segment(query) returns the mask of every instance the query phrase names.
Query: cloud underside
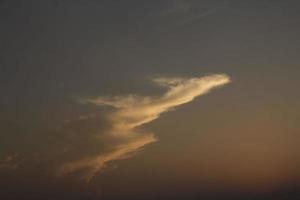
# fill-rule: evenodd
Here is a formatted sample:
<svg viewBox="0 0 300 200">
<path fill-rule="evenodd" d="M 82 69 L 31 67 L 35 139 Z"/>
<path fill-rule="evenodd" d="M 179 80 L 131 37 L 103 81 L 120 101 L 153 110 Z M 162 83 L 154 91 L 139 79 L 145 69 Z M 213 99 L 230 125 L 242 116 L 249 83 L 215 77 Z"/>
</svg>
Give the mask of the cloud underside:
<svg viewBox="0 0 300 200">
<path fill-rule="evenodd" d="M 78 160 L 72 162 L 66 163 L 58 169 L 58 174 L 62 175 L 80 172 L 82 173 L 82 178 L 89 181 L 109 163 L 113 161 L 127 158 L 133 155 L 140 150 L 146 145 L 154 142 L 158 139 L 151 133 L 142 131 L 139 127 L 156 119 L 163 113 L 180 105 L 190 102 L 199 96 L 207 93 L 212 89 L 226 84 L 230 82 L 230 78 L 226 75 L 222 74 L 219 74 L 196 78 L 168 78 L 164 77 L 154 79 L 153 81 L 160 86 L 167 88 L 167 90 L 162 96 L 148 97 L 134 95 L 110 97 L 101 97 L 83 100 L 86 102 L 94 104 L 98 106 L 111 106 L 116 108 L 107 116 L 111 125 L 105 134 L 109 138 L 120 141 L 117 145 L 115 144 L 105 152 L 95 156 Z"/>
</svg>

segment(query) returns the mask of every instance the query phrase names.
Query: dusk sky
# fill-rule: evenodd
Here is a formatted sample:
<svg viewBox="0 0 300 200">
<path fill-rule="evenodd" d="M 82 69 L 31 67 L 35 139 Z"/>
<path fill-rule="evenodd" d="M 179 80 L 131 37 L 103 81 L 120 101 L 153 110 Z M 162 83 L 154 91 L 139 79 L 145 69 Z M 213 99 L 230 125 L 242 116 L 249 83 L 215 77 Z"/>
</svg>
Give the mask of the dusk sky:
<svg viewBox="0 0 300 200">
<path fill-rule="evenodd" d="M 7 200 L 155 200 L 159 199 L 170 200 L 291 200 L 300 198 L 300 2 L 296 0 L 42 0 L 0 0 L 0 199 Z"/>
</svg>

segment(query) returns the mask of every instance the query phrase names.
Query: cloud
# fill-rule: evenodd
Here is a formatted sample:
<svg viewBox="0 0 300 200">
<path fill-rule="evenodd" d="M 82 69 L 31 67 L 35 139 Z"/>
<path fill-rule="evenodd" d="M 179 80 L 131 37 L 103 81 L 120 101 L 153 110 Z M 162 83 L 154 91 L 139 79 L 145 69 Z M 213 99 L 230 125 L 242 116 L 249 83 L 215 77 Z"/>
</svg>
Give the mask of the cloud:
<svg viewBox="0 0 300 200">
<path fill-rule="evenodd" d="M 20 161 L 17 154 L 13 154 L 5 156 L 5 158 L 0 161 L 0 169 L 10 169 L 14 170 L 17 169 L 20 164 Z"/>
<path fill-rule="evenodd" d="M 230 78 L 224 74 L 218 74 L 203 77 L 191 78 L 173 78 L 165 77 L 157 78 L 153 80 L 156 84 L 167 88 L 167 91 L 163 95 L 154 97 L 133 95 L 124 96 L 91 98 L 82 100 L 83 102 L 93 104 L 99 106 L 111 106 L 115 108 L 112 112 L 107 115 L 108 120 L 110 124 L 104 135 L 112 141 L 117 141 L 104 152 L 97 155 L 69 162 L 62 165 L 57 171 L 58 175 L 72 174 L 77 172 L 82 173 L 82 178 L 88 181 L 97 173 L 101 171 L 108 164 L 113 161 L 128 158 L 140 150 L 145 146 L 156 141 L 157 140 L 153 133 L 145 132 L 139 128 L 145 124 L 157 119 L 161 114 L 170 110 L 180 105 L 190 102 L 199 96 L 207 93 L 212 89 L 226 84 L 230 82 Z"/>
<path fill-rule="evenodd" d="M 185 24 L 193 21 L 202 19 L 203 18 L 213 14 L 217 12 L 218 7 L 217 7 L 210 9 L 205 12 L 199 13 L 201 14 L 196 14 L 192 16 L 188 17 L 187 18 L 180 21 L 179 22 L 178 24 L 184 25 Z"/>
<path fill-rule="evenodd" d="M 152 134 L 146 134 L 143 136 L 138 136 L 129 141 L 125 144 L 116 146 L 106 153 L 101 154 L 95 157 L 86 158 L 65 164 L 57 170 L 58 175 L 62 175 L 77 172 L 82 173 L 82 178 L 87 181 L 89 181 L 93 178 L 95 174 L 104 168 L 110 161 L 125 159 L 129 157 L 144 146 L 157 140 L 155 138 Z"/>
<path fill-rule="evenodd" d="M 208 6 L 198 2 L 194 2 L 186 0 L 172 0 L 170 1 L 166 1 L 169 3 L 164 4 L 165 6 L 158 12 L 157 12 L 152 16 L 159 17 L 160 21 L 160 22 L 165 20 L 162 19 L 168 20 L 166 22 L 169 24 L 178 25 L 184 25 L 191 22 L 195 21 L 200 20 L 216 13 L 220 9 L 225 7 L 224 1 L 222 4 L 214 5 L 216 6 L 212 5 L 209 7 Z"/>
<path fill-rule="evenodd" d="M 163 8 L 158 12 L 153 15 L 156 16 L 163 16 L 176 14 L 180 14 L 185 13 L 190 11 L 191 7 L 191 3 L 185 0 L 172 0 L 168 3 L 167 3 L 165 7 Z"/>
</svg>

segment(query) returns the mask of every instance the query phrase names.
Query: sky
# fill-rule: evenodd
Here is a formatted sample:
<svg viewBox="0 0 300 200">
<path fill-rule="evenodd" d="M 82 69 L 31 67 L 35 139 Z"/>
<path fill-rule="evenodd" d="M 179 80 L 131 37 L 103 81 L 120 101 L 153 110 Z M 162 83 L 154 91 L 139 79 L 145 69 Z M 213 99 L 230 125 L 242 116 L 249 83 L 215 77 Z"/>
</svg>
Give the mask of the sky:
<svg viewBox="0 0 300 200">
<path fill-rule="evenodd" d="M 162 199 L 245 200 L 277 200 L 296 199 L 300 197 L 300 95 L 299 91 L 300 57 L 300 2 L 295 0 L 78 0 L 0 0 L 0 197 L 7 200 L 25 199 L 40 200 L 56 199 L 61 200 L 117 200 L 121 199 L 146 200 Z"/>
</svg>

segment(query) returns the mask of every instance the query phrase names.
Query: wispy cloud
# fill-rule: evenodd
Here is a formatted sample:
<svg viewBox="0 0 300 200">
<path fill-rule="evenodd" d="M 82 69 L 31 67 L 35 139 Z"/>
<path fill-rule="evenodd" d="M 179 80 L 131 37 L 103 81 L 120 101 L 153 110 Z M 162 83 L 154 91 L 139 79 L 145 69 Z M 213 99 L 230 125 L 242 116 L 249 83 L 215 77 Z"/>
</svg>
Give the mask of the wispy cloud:
<svg viewBox="0 0 300 200">
<path fill-rule="evenodd" d="M 193 15 L 182 20 L 177 23 L 180 24 L 182 25 L 196 20 L 199 20 L 213 14 L 217 12 L 218 8 L 219 7 L 214 7 L 216 8 L 213 8 L 201 13 Z"/>
<path fill-rule="evenodd" d="M 153 15 L 158 16 L 164 16 L 174 14 L 180 14 L 184 13 L 189 12 L 191 8 L 191 4 L 188 1 L 184 0 L 172 0 L 164 7 Z"/>
<path fill-rule="evenodd" d="M 163 113 L 168 111 L 178 106 L 192 101 L 198 96 L 205 94 L 214 88 L 221 86 L 230 82 L 230 79 L 227 75 L 221 74 L 194 78 L 169 78 L 167 77 L 157 78 L 153 80 L 155 83 L 168 89 L 163 95 L 154 97 L 133 95 L 110 97 L 102 97 L 86 99 L 82 100 L 85 102 L 94 104 L 98 106 L 111 106 L 115 108 L 108 116 L 110 127 L 105 133 L 106 137 L 116 140 L 119 140 L 120 142 L 111 146 L 107 151 L 98 155 L 81 159 L 66 163 L 58 169 L 58 174 L 61 175 L 77 172 L 83 172 L 83 178 L 88 181 L 97 173 L 103 169 L 106 165 L 112 161 L 128 158 L 141 149 L 146 145 L 156 141 L 157 140 L 153 133 L 142 131 L 139 127 L 156 119 Z"/>
<path fill-rule="evenodd" d="M 173 25 L 183 25 L 200 20 L 201 20 L 209 16 L 217 13 L 217 11 L 226 6 L 224 1 L 222 4 L 214 5 L 209 6 L 208 8 L 206 4 L 203 8 L 201 5 L 202 4 L 198 2 L 194 2 L 186 0 L 173 0 L 169 1 L 166 1 L 169 3 L 164 4 L 164 5 L 158 12 L 154 12 L 153 16 L 158 17 L 159 19 L 159 23 L 165 23 Z"/>
<path fill-rule="evenodd" d="M 12 155 L 7 155 L 4 159 L 0 161 L 0 169 L 10 169 L 14 170 L 17 169 L 20 164 L 20 160 L 18 155 L 16 154 L 10 154 Z"/>
</svg>

